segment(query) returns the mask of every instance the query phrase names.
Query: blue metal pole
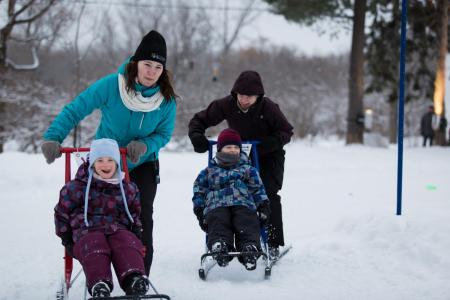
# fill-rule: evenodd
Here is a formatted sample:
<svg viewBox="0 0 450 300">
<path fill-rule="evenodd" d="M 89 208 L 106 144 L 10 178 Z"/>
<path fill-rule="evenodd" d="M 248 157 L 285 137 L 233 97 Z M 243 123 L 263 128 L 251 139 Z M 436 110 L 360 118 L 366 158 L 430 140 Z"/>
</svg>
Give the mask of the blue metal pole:
<svg viewBox="0 0 450 300">
<path fill-rule="evenodd" d="M 399 89 L 398 112 L 398 122 L 397 126 L 398 136 L 397 135 L 398 143 L 398 151 L 397 184 L 397 215 L 401 215 L 402 211 L 402 190 L 403 168 L 403 140 L 404 110 L 404 100 L 405 78 L 405 64 L 406 42 L 406 32 L 407 14 L 407 10 L 408 0 L 402 0 L 401 30 L 400 60 L 400 72 Z"/>
</svg>

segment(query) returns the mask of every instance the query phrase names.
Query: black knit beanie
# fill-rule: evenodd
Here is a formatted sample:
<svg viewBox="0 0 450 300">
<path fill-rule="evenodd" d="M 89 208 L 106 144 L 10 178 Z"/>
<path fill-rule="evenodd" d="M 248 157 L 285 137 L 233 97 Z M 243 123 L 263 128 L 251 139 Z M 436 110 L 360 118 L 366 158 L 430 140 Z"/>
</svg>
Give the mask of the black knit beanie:
<svg viewBox="0 0 450 300">
<path fill-rule="evenodd" d="M 134 54 L 131 58 L 130 61 L 150 60 L 155 61 L 161 63 L 165 68 L 166 62 L 166 43 L 164 38 L 161 34 L 154 30 L 152 30 L 144 36 L 141 42 L 137 48 Z"/>
</svg>

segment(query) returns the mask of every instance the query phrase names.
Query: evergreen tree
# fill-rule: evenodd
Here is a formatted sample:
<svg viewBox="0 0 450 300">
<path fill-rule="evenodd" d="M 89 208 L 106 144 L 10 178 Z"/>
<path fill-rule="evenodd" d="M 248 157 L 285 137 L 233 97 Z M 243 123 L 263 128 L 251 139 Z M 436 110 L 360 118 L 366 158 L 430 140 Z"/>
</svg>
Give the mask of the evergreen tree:
<svg viewBox="0 0 450 300">
<path fill-rule="evenodd" d="M 367 38 L 366 56 L 367 60 L 368 85 L 366 91 L 370 93 L 375 92 L 383 94 L 390 105 L 390 112 L 389 137 L 391 143 L 395 143 L 397 136 L 396 130 L 399 68 L 400 50 L 400 0 L 380 1 L 373 11 L 373 22 Z M 405 101 L 418 100 L 432 102 L 433 95 L 437 53 L 437 16 L 438 10 L 435 1 L 426 1 L 414 0 L 409 2 L 408 15 L 408 26 L 406 60 L 406 76 Z"/>
<path fill-rule="evenodd" d="M 349 79 L 348 83 L 349 89 L 349 103 L 347 117 L 347 125 L 346 144 L 363 143 L 363 133 L 364 129 L 363 116 L 364 70 L 365 20 L 366 12 L 371 9 L 375 1 L 365 0 L 336 0 L 332 1 L 322 0 L 310 0 L 306 1 L 286 0 L 264 0 L 268 3 L 271 4 L 276 12 L 285 16 L 286 19 L 309 25 L 327 18 L 337 21 L 352 22 L 353 26 L 352 47 L 351 46 Z"/>
</svg>

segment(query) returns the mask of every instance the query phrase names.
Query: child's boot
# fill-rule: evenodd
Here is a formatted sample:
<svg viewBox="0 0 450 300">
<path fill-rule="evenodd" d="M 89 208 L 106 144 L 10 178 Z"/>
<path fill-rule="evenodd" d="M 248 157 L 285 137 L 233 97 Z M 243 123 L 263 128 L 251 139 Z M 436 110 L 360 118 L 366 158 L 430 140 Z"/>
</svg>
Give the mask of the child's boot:
<svg viewBox="0 0 450 300">
<path fill-rule="evenodd" d="M 137 274 L 133 274 L 128 276 L 130 277 L 126 279 L 125 288 L 126 295 L 145 295 L 147 292 L 149 288 L 149 282 L 148 278 L 144 275 Z"/>
<path fill-rule="evenodd" d="M 246 255 L 242 255 L 242 262 L 246 269 L 249 270 L 254 270 L 256 269 L 258 256 L 257 254 L 253 255 L 247 254 Z M 253 244 L 248 244 L 243 246 L 242 251 L 247 253 L 258 252 L 257 246 Z"/>
<path fill-rule="evenodd" d="M 98 298 L 109 297 L 110 295 L 110 289 L 108 285 L 108 284 L 103 281 L 100 281 L 95 284 L 94 285 L 91 290 L 91 294 L 93 297 L 94 298 Z"/>
<path fill-rule="evenodd" d="M 229 259 L 229 258 L 224 255 L 228 252 L 228 248 L 225 242 L 223 241 L 216 241 L 211 247 L 211 252 L 215 254 L 213 257 L 217 262 L 219 266 L 224 267 L 228 265 Z"/>
</svg>

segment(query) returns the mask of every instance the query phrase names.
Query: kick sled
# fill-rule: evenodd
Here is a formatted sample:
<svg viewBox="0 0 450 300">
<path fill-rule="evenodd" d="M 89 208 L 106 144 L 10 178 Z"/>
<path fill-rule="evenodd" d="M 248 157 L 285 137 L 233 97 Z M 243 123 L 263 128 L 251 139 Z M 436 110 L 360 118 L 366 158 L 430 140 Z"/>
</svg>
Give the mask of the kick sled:
<svg viewBox="0 0 450 300">
<path fill-rule="evenodd" d="M 268 280 L 271 276 L 272 267 L 292 249 L 292 245 L 284 246 L 276 257 L 269 255 L 268 238 L 267 228 L 265 226 L 261 226 L 260 234 L 261 238 L 260 240 L 262 251 L 254 252 L 236 251 L 228 252 L 224 254 L 219 254 L 223 257 L 232 258 L 236 257 L 255 256 L 263 260 L 265 265 L 264 270 L 264 278 Z M 209 272 L 218 264 L 216 259 L 217 257 L 217 253 L 211 252 L 206 245 L 205 248 L 205 253 L 201 256 L 200 263 L 200 267 L 198 271 L 199 276 L 202 280 L 206 280 Z M 252 165 L 259 171 L 259 161 L 256 149 L 258 141 L 242 141 L 242 149 L 246 152 L 250 159 Z M 218 142 L 214 141 L 209 141 L 208 164 L 210 163 L 213 157 L 214 145 Z M 207 235 L 206 237 L 206 243 L 207 241 Z"/>
<path fill-rule="evenodd" d="M 70 289 L 83 272 L 81 268 L 72 279 L 73 265 L 73 258 L 65 249 L 64 256 L 64 274 L 59 287 L 56 293 L 56 300 L 66 300 L 70 299 L 69 292 Z M 164 294 L 159 294 L 152 283 L 149 282 L 151 288 L 155 294 L 136 296 L 118 296 L 89 298 L 86 285 L 85 285 L 84 296 L 83 300 L 90 300 L 101 299 L 105 300 L 110 299 L 131 299 L 135 300 L 142 299 L 165 299 L 170 300 L 170 297 Z M 80 153 L 85 152 L 89 152 L 90 148 L 65 148 L 61 148 L 61 153 L 65 154 L 65 181 L 66 183 L 71 180 L 71 155 L 73 152 L 76 156 L 81 157 Z M 126 156 L 126 149 L 121 147 L 120 152 L 121 154 L 122 168 L 125 174 L 125 180 L 130 181 Z"/>
</svg>

